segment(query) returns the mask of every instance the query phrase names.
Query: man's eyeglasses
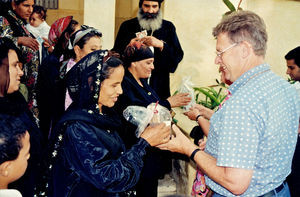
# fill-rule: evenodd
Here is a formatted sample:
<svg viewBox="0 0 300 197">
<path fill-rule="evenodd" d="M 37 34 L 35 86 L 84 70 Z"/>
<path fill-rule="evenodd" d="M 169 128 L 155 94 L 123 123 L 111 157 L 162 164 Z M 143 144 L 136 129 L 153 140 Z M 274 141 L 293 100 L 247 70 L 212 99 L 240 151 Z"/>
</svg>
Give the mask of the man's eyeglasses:
<svg viewBox="0 0 300 197">
<path fill-rule="evenodd" d="M 239 43 L 233 43 L 233 44 L 224 49 L 225 50 L 220 51 L 216 51 L 216 55 L 221 58 L 223 53 L 224 53 L 228 50 L 232 48 L 238 44 Z"/>
</svg>

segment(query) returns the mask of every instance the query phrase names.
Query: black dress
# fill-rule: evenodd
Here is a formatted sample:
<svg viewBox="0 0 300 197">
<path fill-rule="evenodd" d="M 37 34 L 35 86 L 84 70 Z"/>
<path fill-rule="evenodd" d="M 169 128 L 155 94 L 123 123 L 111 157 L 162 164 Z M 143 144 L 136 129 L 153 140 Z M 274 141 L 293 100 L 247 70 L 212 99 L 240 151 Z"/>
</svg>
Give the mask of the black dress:
<svg viewBox="0 0 300 197">
<path fill-rule="evenodd" d="M 66 75 L 66 82 L 69 94 L 73 101 L 66 113 L 57 125 L 55 130 L 51 133 L 50 144 L 53 144 L 54 149 L 51 155 L 50 166 L 49 166 L 51 178 L 49 191 L 49 196 L 53 196 L 57 197 L 62 196 L 78 197 L 87 196 L 119 196 L 126 195 L 130 190 L 138 181 L 143 164 L 143 157 L 146 153 L 145 149 L 149 146 L 148 142 L 141 138 L 129 150 L 125 149 L 125 146 L 117 131 L 122 128 L 119 117 L 114 115 L 113 109 L 102 106 L 101 113 L 99 108 L 98 101 L 101 91 L 101 84 L 104 79 L 105 71 L 103 71 L 103 59 L 107 57 L 108 51 L 99 50 L 91 53 L 80 60 Z M 107 60 L 105 64 L 109 65 L 109 61 L 117 61 L 112 57 Z"/>
<path fill-rule="evenodd" d="M 34 120 L 32 113 L 28 110 L 27 104 L 23 96 L 19 92 L 15 92 L 4 97 L 0 97 L 0 119 L 2 116 L 9 115 L 17 117 L 22 120 L 30 135 L 30 158 L 28 161 L 28 166 L 26 170 L 24 175 L 18 180 L 10 184 L 8 188 L 16 188 L 22 193 L 23 197 L 32 197 L 34 194 L 34 188 L 40 179 L 40 175 L 42 174 L 41 169 L 43 165 L 42 156 L 45 152 L 45 147 L 41 144 L 42 138 L 41 132 L 37 127 Z"/>
<path fill-rule="evenodd" d="M 48 136 L 51 131 L 55 126 L 60 119 L 64 112 L 65 91 L 65 87 L 64 80 L 60 76 L 60 64 L 59 59 L 60 55 L 55 51 L 45 58 L 39 68 L 38 76 L 37 81 L 37 102 L 39 110 L 39 116 L 40 124 L 39 122 L 40 129 L 43 133 L 44 142 L 47 143 Z"/>
<path fill-rule="evenodd" d="M 170 83 L 169 74 L 175 72 L 179 63 L 183 57 L 183 51 L 177 36 L 175 26 L 169 21 L 163 20 L 161 28 L 153 32 L 153 36 L 160 40 L 164 41 L 164 47 L 162 51 L 156 47 L 154 50 L 154 66 L 155 68 L 152 72 L 150 80 L 150 85 L 161 99 L 167 99 L 170 95 Z M 112 50 L 122 54 L 129 43 L 131 39 L 136 37 L 136 32 L 142 31 L 137 18 L 133 18 L 122 23 L 116 38 L 114 46 Z M 151 31 L 147 33 L 150 35 Z"/>
<path fill-rule="evenodd" d="M 136 187 L 137 194 L 144 197 L 149 196 L 157 196 L 158 179 L 163 177 L 165 173 L 171 169 L 171 159 L 169 151 L 162 151 L 157 148 L 153 147 L 149 147 L 147 150 L 147 154 L 144 158 L 144 166 L 141 174 L 141 178 L 138 183 Z M 123 111 L 127 106 L 134 105 L 142 106 L 146 107 L 150 104 L 159 101 L 159 104 L 169 109 L 171 108 L 169 102 L 166 100 L 161 100 L 155 92 L 146 82 L 143 78 L 142 81 L 143 87 L 139 85 L 135 79 L 129 71 L 126 71 L 124 78 L 122 82 L 123 94 L 119 96 L 119 98 L 115 106 L 115 110 L 117 111 L 120 116 L 122 116 Z M 122 117 L 123 125 L 123 129 L 120 134 L 127 147 L 131 147 L 138 139 L 135 135 L 136 126 L 128 122 Z"/>
<path fill-rule="evenodd" d="M 57 127 L 58 131 L 63 130 L 64 135 L 63 144 L 58 154 L 57 160 L 54 164 L 52 174 L 52 180 L 50 184 L 50 191 L 49 196 L 58 197 L 63 196 L 78 197 L 89 196 L 93 197 L 120 196 L 125 195 L 125 191 L 129 190 L 137 183 L 143 164 L 142 158 L 146 153 L 145 148 L 149 146 L 148 142 L 141 138 L 138 141 L 130 150 L 126 150 L 123 142 L 116 131 L 121 128 L 120 122 L 115 116 L 99 114 L 91 114 L 83 110 L 74 110 L 70 109 L 64 116 Z"/>
</svg>

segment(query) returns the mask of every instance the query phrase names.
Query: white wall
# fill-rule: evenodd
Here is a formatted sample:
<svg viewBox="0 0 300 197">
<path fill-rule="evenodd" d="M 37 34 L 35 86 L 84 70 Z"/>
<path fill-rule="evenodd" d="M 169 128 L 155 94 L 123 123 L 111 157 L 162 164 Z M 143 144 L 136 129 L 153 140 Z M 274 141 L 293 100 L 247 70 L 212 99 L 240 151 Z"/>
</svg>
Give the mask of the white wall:
<svg viewBox="0 0 300 197">
<path fill-rule="evenodd" d="M 115 0 L 85 0 L 84 3 L 84 24 L 87 25 L 95 27 L 103 33 L 103 49 L 111 49 L 113 46 L 114 41 L 115 15 Z"/>
<path fill-rule="evenodd" d="M 191 75 L 195 85 L 200 86 L 205 86 L 215 84 L 215 79 L 220 77 L 217 71 L 218 66 L 214 64 L 215 52 L 215 41 L 211 33 L 213 28 L 220 20 L 222 16 L 228 9 L 225 5 L 222 0 L 190 0 L 186 1 L 178 0 L 165 0 L 164 18 L 173 22 L 177 28 L 177 32 L 185 54 L 184 58 L 175 74 L 173 75 L 171 88 L 174 92 L 180 82 L 182 77 L 186 75 Z M 269 37 L 266 61 L 271 64 L 273 70 L 282 77 L 287 78 L 285 71 L 285 64 L 284 55 L 293 48 L 300 45 L 300 38 L 299 40 L 300 30 L 299 22 L 300 16 L 300 2 L 285 0 L 244 0 L 241 5 L 242 9 L 247 9 L 255 12 L 261 16 L 265 21 Z M 238 0 L 233 0 L 234 5 L 237 6 Z"/>
</svg>

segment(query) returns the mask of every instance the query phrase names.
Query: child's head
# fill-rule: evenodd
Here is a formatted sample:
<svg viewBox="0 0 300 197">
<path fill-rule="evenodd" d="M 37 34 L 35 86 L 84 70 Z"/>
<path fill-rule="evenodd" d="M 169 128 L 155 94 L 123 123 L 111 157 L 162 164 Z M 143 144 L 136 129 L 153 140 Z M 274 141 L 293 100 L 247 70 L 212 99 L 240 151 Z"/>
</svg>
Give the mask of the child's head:
<svg viewBox="0 0 300 197">
<path fill-rule="evenodd" d="M 2 116 L 0 122 L 0 184 L 0 189 L 6 189 L 8 184 L 20 178 L 24 174 L 27 167 L 27 161 L 30 157 L 29 150 L 30 149 L 29 134 L 26 130 L 25 126 L 21 120 L 15 117 L 7 115 Z"/>
<path fill-rule="evenodd" d="M 46 20 L 46 12 L 48 11 L 41 6 L 35 5 L 33 9 L 33 11 L 29 19 L 30 25 L 36 27 L 37 27 L 43 22 Z"/>
</svg>

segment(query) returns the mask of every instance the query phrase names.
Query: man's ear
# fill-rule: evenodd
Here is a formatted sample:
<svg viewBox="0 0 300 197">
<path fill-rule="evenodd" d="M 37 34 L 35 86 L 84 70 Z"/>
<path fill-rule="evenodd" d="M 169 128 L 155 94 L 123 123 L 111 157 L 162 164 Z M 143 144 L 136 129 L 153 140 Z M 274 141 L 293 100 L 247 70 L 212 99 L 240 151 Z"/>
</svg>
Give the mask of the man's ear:
<svg viewBox="0 0 300 197">
<path fill-rule="evenodd" d="M 3 162 L 0 166 L 0 176 L 8 177 L 10 168 L 11 168 L 11 161 L 7 161 Z"/>
<path fill-rule="evenodd" d="M 241 42 L 242 48 L 242 57 L 245 58 L 246 58 L 250 55 L 251 51 L 252 50 L 253 50 L 252 46 L 249 42 L 245 41 L 243 41 Z"/>
</svg>

